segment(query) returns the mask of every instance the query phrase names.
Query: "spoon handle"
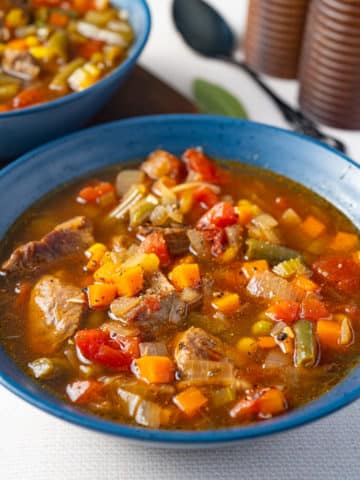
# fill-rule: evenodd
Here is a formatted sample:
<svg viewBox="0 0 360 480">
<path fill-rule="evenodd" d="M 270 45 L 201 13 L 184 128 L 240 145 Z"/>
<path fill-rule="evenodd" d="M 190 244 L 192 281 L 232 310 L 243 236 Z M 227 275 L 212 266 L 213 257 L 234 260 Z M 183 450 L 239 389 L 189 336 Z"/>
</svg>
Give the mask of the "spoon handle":
<svg viewBox="0 0 360 480">
<path fill-rule="evenodd" d="M 291 124 L 296 132 L 301 133 L 316 139 L 344 153 L 346 153 L 346 147 L 343 142 L 331 136 L 325 134 L 321 132 L 313 121 L 303 114 L 300 110 L 296 110 L 283 100 L 265 83 L 262 80 L 246 63 L 242 62 L 227 57 L 222 59 L 239 67 L 251 76 L 254 81 L 264 90 L 279 108 L 287 122 Z"/>
</svg>

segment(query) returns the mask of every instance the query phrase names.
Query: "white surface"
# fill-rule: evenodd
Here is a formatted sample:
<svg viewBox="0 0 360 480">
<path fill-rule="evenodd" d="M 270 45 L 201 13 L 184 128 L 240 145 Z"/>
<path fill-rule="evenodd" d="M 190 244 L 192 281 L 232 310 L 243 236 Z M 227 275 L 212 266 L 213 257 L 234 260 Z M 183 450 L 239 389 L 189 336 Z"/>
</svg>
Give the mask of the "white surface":
<svg viewBox="0 0 360 480">
<path fill-rule="evenodd" d="M 0 387 L 0 480 L 156 480 L 189 479 L 195 480 L 238 479 L 290 480 L 304 478 L 308 480 L 323 479 L 355 480 L 360 478 L 360 401 L 327 418 L 305 427 L 268 438 L 259 439 L 226 449 L 207 451 L 169 451 L 133 446 L 114 438 L 86 431 L 60 421 L 26 404 Z M 242 99 L 248 110 L 252 119 L 281 126 L 285 126 L 273 105 L 242 72 L 233 67 L 199 58 L 186 48 L 174 31 L 169 16 L 170 0 L 149 0 L 154 16 L 152 36 L 142 58 L 142 63 L 186 95 L 191 96 L 191 82 L 194 77 L 202 77 L 220 83 Z M 241 32 L 247 0 L 212 0 L 213 4 L 220 6 L 235 29 Z M 360 134 L 330 131 L 348 144 L 352 156 L 360 162 Z M 292 82 L 270 80 L 272 85 L 291 101 L 296 99 L 296 85 Z"/>
</svg>

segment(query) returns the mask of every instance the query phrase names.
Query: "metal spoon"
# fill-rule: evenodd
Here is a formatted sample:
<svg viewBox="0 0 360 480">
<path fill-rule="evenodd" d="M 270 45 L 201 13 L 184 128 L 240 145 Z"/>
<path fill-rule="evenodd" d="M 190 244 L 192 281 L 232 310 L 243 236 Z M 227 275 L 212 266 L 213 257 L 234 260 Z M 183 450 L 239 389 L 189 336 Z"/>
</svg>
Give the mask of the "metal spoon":
<svg viewBox="0 0 360 480">
<path fill-rule="evenodd" d="M 325 134 L 319 130 L 314 122 L 307 117 L 299 110 L 295 109 L 279 97 L 245 62 L 234 59 L 235 45 L 236 47 L 235 37 L 230 27 L 219 13 L 203 0 L 173 0 L 173 18 L 177 29 L 187 44 L 195 51 L 207 57 L 219 59 L 237 66 L 250 75 L 253 79 L 269 96 L 278 107 L 286 121 L 292 126 L 295 131 L 309 136 L 319 140 L 326 144 L 339 150 L 345 153 L 346 148 L 343 142 Z"/>
</svg>

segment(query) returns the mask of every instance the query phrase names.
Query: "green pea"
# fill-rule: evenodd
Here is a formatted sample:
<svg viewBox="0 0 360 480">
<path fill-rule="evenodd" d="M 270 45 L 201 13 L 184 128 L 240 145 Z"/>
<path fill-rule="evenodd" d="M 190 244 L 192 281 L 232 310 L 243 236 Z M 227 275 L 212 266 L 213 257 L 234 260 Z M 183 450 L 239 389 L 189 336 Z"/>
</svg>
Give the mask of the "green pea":
<svg viewBox="0 0 360 480">
<path fill-rule="evenodd" d="M 269 334 L 273 328 L 273 322 L 269 320 L 260 320 L 258 321 L 252 325 L 252 334 L 255 336 L 264 336 L 269 335 Z"/>
</svg>

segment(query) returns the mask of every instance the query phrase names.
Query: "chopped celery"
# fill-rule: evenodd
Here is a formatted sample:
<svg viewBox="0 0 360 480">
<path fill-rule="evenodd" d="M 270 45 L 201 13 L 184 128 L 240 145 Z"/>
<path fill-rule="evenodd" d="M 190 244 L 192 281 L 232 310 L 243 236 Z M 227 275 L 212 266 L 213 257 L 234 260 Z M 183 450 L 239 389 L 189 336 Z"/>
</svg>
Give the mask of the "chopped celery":
<svg viewBox="0 0 360 480">
<path fill-rule="evenodd" d="M 52 55 L 58 56 L 65 60 L 67 59 L 68 53 L 68 47 L 69 39 L 67 34 L 63 31 L 58 30 L 52 34 L 47 43 L 47 46 Z"/>
<path fill-rule="evenodd" d="M 317 344 L 313 328 L 312 322 L 303 319 L 298 321 L 294 324 L 295 342 L 295 352 L 294 361 L 296 367 L 311 367 L 315 366 L 317 358 Z"/>
<path fill-rule="evenodd" d="M 130 208 L 130 224 L 131 228 L 135 228 L 143 223 L 148 220 L 151 214 L 154 209 L 158 204 L 158 199 L 154 195 L 150 194 L 147 197 L 141 200 Z"/>
<path fill-rule="evenodd" d="M 296 251 L 283 246 L 271 243 L 270 242 L 252 238 L 247 240 L 246 241 L 247 248 L 246 252 L 246 256 L 247 260 L 255 260 L 264 259 L 273 265 L 283 261 L 288 260 L 292 258 L 301 257 L 301 255 Z"/>
<path fill-rule="evenodd" d="M 306 267 L 303 263 L 300 257 L 290 258 L 289 260 L 285 260 L 273 267 L 273 272 L 280 276 L 284 278 L 289 278 L 295 275 L 305 275 L 309 273 L 308 269 Z"/>
<path fill-rule="evenodd" d="M 235 399 L 235 394 L 234 390 L 230 387 L 226 387 L 218 389 L 212 393 L 212 404 L 217 408 L 227 404 L 231 402 Z"/>
<path fill-rule="evenodd" d="M 124 196 L 120 204 L 112 210 L 109 214 L 109 218 L 124 219 L 129 212 L 132 207 L 145 197 L 146 191 L 146 186 L 142 184 L 136 184 L 132 186 Z"/>
</svg>

